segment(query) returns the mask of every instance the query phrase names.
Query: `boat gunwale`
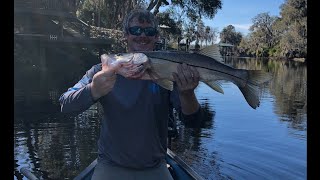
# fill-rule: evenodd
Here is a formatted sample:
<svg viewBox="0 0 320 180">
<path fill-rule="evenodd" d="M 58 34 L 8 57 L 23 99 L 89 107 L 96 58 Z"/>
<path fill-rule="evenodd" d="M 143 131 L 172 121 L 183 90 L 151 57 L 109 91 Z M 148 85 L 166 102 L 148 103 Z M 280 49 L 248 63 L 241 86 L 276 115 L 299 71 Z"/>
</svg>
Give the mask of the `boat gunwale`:
<svg viewBox="0 0 320 180">
<path fill-rule="evenodd" d="M 197 173 L 188 165 L 179 157 L 172 151 L 168 148 L 167 149 L 167 154 L 169 157 L 170 158 L 179 165 L 182 170 L 189 175 L 195 180 L 203 180 L 203 178 Z M 74 180 L 83 180 L 89 176 L 94 169 L 97 164 L 97 160 L 96 158 L 93 162 L 82 171 L 81 172 L 79 175 L 74 178 Z"/>
</svg>

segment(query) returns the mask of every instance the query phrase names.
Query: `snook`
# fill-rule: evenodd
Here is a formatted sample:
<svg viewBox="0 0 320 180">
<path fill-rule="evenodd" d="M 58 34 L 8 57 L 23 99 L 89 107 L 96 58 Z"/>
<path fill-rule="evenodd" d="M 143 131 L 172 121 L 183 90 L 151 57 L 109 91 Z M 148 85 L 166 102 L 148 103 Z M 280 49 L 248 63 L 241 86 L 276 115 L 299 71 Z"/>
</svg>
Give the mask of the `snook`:
<svg viewBox="0 0 320 180">
<path fill-rule="evenodd" d="M 169 90 L 173 90 L 173 80 L 172 72 L 177 72 L 177 65 L 185 63 L 196 68 L 200 75 L 200 81 L 206 84 L 218 92 L 223 93 L 221 85 L 221 80 L 229 81 L 235 84 L 240 90 L 250 106 L 255 109 L 260 105 L 259 95 L 259 89 L 260 85 L 270 80 L 272 76 L 268 73 L 260 70 L 252 70 L 236 69 L 222 63 L 222 59 L 218 47 L 213 45 L 203 49 L 197 53 L 192 53 L 176 51 L 150 51 L 134 53 L 127 53 L 115 55 L 107 55 L 109 60 L 111 59 L 112 63 L 118 62 L 120 63 L 129 64 L 135 69 L 142 65 L 146 68 L 146 72 L 144 76 L 139 79 L 152 80 L 164 88 Z M 123 69 L 118 72 L 128 78 L 128 74 L 124 74 L 127 70 Z M 102 58 L 103 63 L 106 57 Z"/>
</svg>

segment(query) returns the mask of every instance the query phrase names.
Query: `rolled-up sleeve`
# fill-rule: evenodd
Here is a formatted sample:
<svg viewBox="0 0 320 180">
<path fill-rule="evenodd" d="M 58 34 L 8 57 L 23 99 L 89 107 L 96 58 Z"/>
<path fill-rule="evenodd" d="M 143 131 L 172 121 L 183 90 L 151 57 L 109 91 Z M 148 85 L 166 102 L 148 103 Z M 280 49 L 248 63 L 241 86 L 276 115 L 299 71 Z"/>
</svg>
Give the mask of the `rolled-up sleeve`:
<svg viewBox="0 0 320 180">
<path fill-rule="evenodd" d="M 70 88 L 64 93 L 60 96 L 59 100 L 61 107 L 61 112 L 67 113 L 74 112 L 83 111 L 87 109 L 93 104 L 96 102 L 93 99 L 91 93 L 91 88 L 90 84 L 95 73 L 96 73 L 101 70 L 101 64 L 99 64 L 94 66 L 89 70 L 86 73 L 79 82 L 74 85 L 74 86 Z"/>
</svg>

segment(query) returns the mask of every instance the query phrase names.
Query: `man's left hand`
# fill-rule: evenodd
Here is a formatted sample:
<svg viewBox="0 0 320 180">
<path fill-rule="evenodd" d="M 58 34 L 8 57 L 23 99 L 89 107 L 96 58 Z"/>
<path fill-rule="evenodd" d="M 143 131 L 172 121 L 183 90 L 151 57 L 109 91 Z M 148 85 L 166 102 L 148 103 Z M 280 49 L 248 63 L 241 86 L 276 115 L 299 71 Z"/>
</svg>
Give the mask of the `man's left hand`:
<svg viewBox="0 0 320 180">
<path fill-rule="evenodd" d="M 183 63 L 184 64 L 179 64 L 177 67 L 177 73 L 173 73 L 173 77 L 177 84 L 179 93 L 182 95 L 182 94 L 186 94 L 193 93 L 195 88 L 197 87 L 199 83 L 200 77 L 199 73 L 196 68 L 192 66 L 188 66 L 187 64 Z"/>
</svg>

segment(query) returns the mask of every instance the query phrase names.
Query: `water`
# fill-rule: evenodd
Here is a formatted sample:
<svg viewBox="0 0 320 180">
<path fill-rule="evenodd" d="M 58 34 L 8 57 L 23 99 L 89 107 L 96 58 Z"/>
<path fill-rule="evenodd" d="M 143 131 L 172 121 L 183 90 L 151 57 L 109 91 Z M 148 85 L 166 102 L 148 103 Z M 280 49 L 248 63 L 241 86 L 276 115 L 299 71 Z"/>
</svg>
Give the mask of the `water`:
<svg viewBox="0 0 320 180">
<path fill-rule="evenodd" d="M 179 131 L 179 136 L 172 141 L 172 150 L 188 163 L 196 171 L 206 179 L 306 179 L 306 145 L 307 117 L 306 113 L 307 107 L 307 69 L 305 64 L 278 60 L 258 59 L 236 59 L 228 58 L 225 63 L 238 68 L 267 70 L 273 73 L 274 77 L 269 84 L 264 85 L 260 93 L 261 97 L 261 104 L 255 111 L 246 102 L 240 91 L 234 84 L 227 82 L 222 83 L 224 94 L 217 93 L 201 82 L 196 91 L 196 95 L 202 107 L 206 110 L 207 116 L 206 121 L 201 128 L 186 128 L 182 123 L 178 123 Z M 98 137 L 100 120 L 99 106 L 94 105 L 88 110 L 80 114 L 60 114 L 58 100 L 61 93 L 76 82 L 82 72 L 74 73 L 76 77 L 66 78 L 64 74 L 65 70 L 50 70 L 41 76 L 37 75 L 38 71 L 28 66 L 26 67 L 16 67 L 19 76 L 15 76 L 15 89 L 14 148 L 14 162 L 15 166 L 14 179 L 25 179 L 19 172 L 20 167 L 29 167 L 36 175 L 45 179 L 72 179 L 96 158 L 97 145 L 96 141 Z"/>
</svg>

